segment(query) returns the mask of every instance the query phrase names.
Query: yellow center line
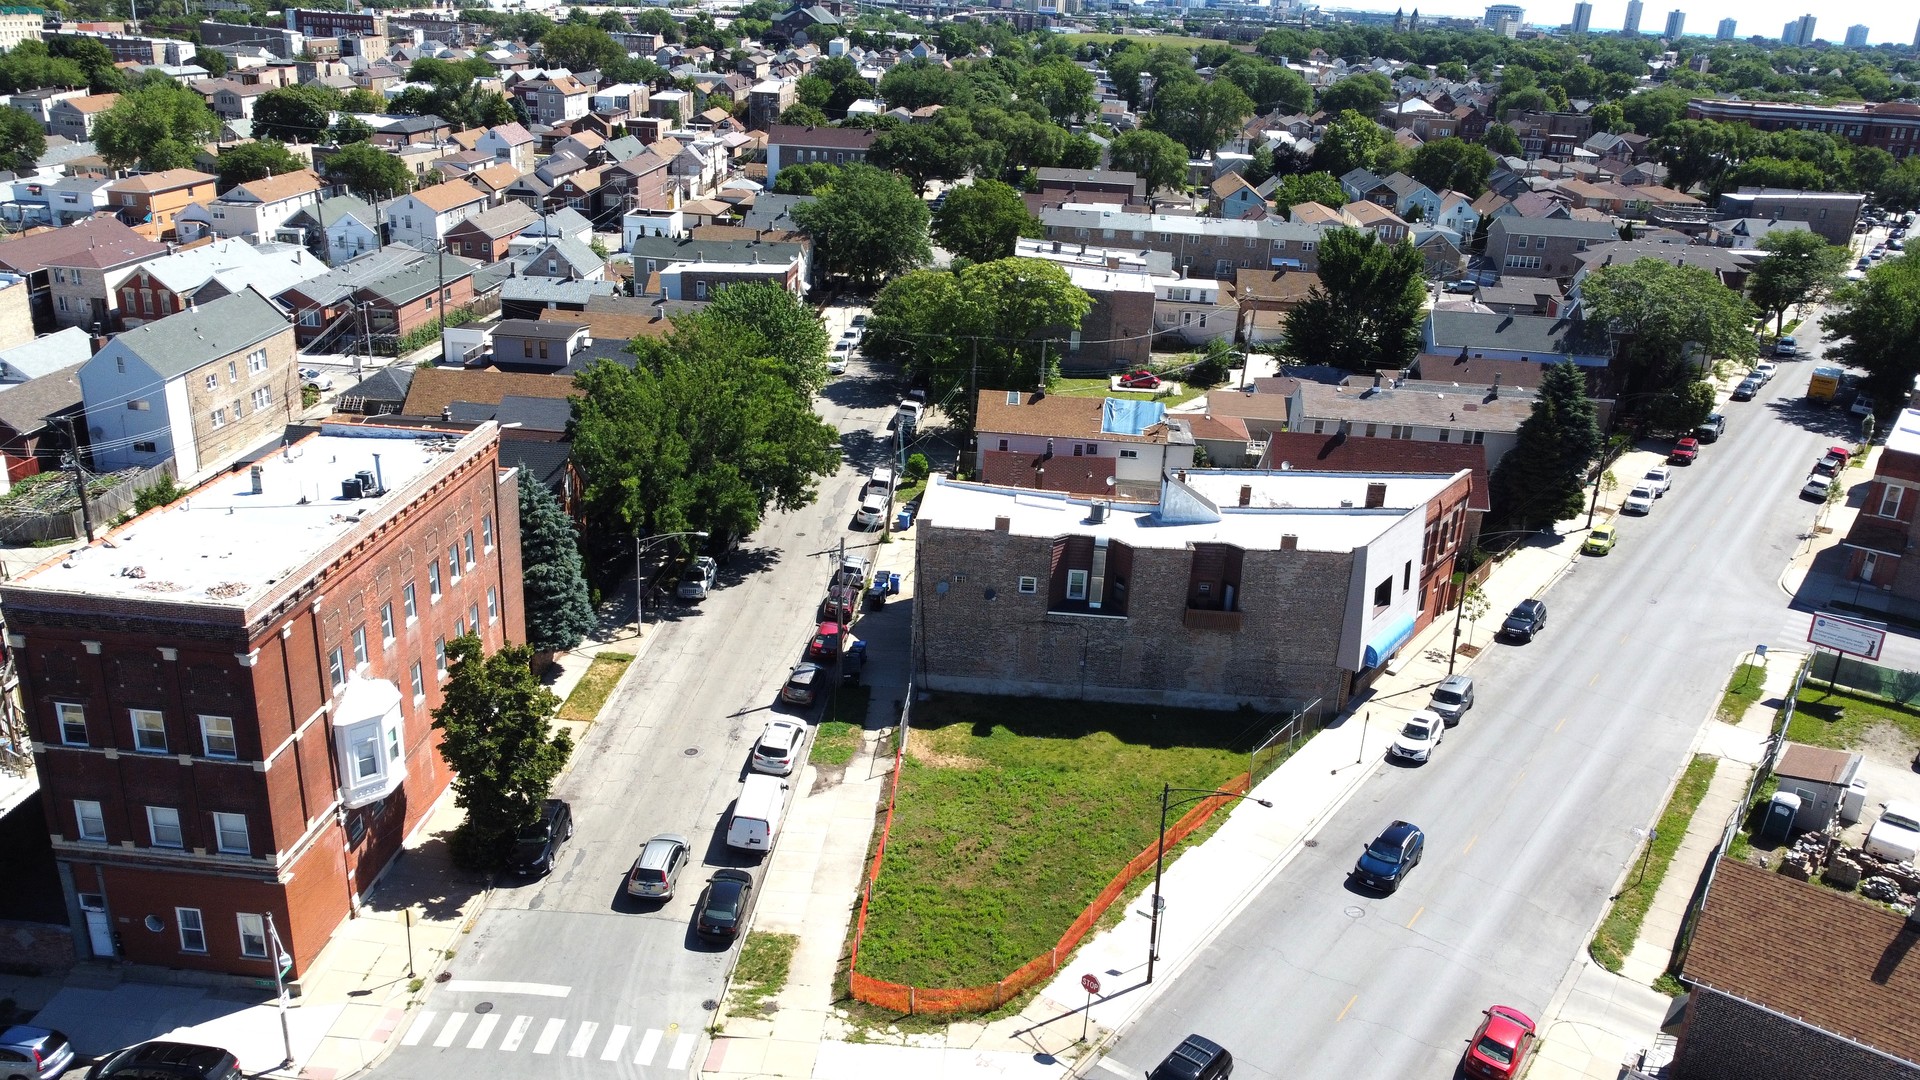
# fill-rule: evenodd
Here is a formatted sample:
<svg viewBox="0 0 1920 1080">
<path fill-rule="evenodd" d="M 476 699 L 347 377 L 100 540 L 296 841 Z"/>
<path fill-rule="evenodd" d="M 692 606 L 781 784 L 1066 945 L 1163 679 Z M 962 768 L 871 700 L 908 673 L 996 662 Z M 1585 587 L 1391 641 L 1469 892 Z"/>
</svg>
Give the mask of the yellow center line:
<svg viewBox="0 0 1920 1080">
<path fill-rule="evenodd" d="M 1620 644 L 1625 645 L 1627 642 L 1627 637 L 1630 635 L 1624 634 L 1620 634 Z"/>
<path fill-rule="evenodd" d="M 1596 672 L 1589 682 L 1589 687 L 1595 686 L 1601 673 Z"/>
<path fill-rule="evenodd" d="M 1471 851 L 1477 841 L 1477 834 L 1475 834 L 1469 841 L 1462 853 L 1464 855 Z"/>
<path fill-rule="evenodd" d="M 1348 1012 L 1357 1000 L 1358 995 L 1354 994 L 1336 1017 L 1336 1023 L 1343 1021 Z"/>
<path fill-rule="evenodd" d="M 1554 732 L 1557 733 L 1562 729 L 1567 721 L 1567 718 L 1563 717 L 1556 725 Z"/>
<path fill-rule="evenodd" d="M 1406 925 L 1406 929 L 1411 929 L 1420 916 L 1425 911 L 1423 906 L 1417 909 Z"/>
</svg>

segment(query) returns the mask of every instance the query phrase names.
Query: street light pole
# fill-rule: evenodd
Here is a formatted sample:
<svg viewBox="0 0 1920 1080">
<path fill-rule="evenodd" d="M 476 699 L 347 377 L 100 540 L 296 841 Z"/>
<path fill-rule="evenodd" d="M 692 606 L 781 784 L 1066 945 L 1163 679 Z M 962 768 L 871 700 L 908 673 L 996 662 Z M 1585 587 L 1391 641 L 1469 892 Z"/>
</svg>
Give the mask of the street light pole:
<svg viewBox="0 0 1920 1080">
<path fill-rule="evenodd" d="M 666 540 L 682 537 L 708 538 L 708 532 L 690 531 L 682 531 L 662 534 L 649 538 L 643 541 L 636 533 L 636 635 L 644 635 L 644 605 L 646 586 L 643 562 L 644 552 L 653 545 Z"/>
<path fill-rule="evenodd" d="M 1161 892 L 1164 859 L 1167 816 L 1171 806 L 1180 806 L 1214 797 L 1243 799 L 1255 802 L 1264 807 L 1271 808 L 1271 800 L 1253 798 L 1250 794 L 1213 789 L 1174 789 L 1164 783 L 1160 804 L 1160 825 L 1157 841 L 1154 883 L 1150 912 L 1151 924 L 1146 980 L 1149 985 L 1153 981 L 1159 941 L 1160 917 L 1163 904 Z M 1191 793 L 1191 797 L 1169 804 L 1169 797 L 1173 792 Z"/>
</svg>

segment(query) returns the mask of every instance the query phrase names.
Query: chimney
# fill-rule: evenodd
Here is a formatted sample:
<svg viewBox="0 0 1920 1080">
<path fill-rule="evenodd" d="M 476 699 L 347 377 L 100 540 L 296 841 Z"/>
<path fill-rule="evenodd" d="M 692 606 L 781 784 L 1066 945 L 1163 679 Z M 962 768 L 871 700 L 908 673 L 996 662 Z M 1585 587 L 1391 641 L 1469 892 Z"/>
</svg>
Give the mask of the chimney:
<svg viewBox="0 0 1920 1080">
<path fill-rule="evenodd" d="M 1491 389 L 1490 397 L 1498 399 L 1500 388 L 1502 384 L 1503 373 L 1496 371 Z"/>
<path fill-rule="evenodd" d="M 1386 484 L 1382 482 L 1370 482 L 1367 487 L 1364 508 L 1380 508 L 1384 507 L 1386 491 Z"/>
<path fill-rule="evenodd" d="M 1238 494 L 1238 506 L 1242 507 L 1246 507 L 1250 505 L 1252 489 L 1250 484 L 1244 484 L 1240 486 Z"/>
<path fill-rule="evenodd" d="M 1373 388 L 1376 390 L 1381 389 L 1383 385 L 1383 373 L 1380 371 L 1375 371 L 1373 381 Z"/>
<path fill-rule="evenodd" d="M 1280 551 L 1291 552 L 1297 550 L 1297 534 L 1284 534 L 1281 536 Z"/>
</svg>

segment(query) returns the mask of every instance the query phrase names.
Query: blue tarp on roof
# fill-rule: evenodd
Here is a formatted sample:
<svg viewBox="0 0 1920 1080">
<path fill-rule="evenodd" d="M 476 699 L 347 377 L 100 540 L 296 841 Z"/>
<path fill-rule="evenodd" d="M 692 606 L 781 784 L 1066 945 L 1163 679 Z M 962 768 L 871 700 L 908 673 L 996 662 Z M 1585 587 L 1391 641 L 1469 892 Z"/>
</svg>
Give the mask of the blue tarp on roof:
<svg viewBox="0 0 1920 1080">
<path fill-rule="evenodd" d="M 1164 418 L 1165 407 L 1162 403 L 1143 400 L 1106 398 L 1103 403 L 1101 431 L 1107 434 L 1130 435 L 1141 435 L 1148 428 L 1160 422 Z"/>
</svg>

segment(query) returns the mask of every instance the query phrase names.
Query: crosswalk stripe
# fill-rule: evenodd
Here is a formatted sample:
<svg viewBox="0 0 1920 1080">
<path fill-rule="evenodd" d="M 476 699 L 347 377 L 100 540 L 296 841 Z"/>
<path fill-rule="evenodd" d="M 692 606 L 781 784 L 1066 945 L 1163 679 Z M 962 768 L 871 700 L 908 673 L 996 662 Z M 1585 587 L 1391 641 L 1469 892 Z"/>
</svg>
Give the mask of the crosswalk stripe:
<svg viewBox="0 0 1920 1080">
<path fill-rule="evenodd" d="M 484 1048 L 499 1020 L 498 1014 L 490 1013 L 481 1016 L 473 1033 L 466 1044 L 468 1049 L 479 1049 Z"/>
<path fill-rule="evenodd" d="M 584 1057 L 590 1045 L 591 1040 L 598 1027 L 597 1022 L 582 1022 L 576 1033 L 568 1050 L 567 1055 L 575 1058 Z"/>
<path fill-rule="evenodd" d="M 543 1055 L 551 1053 L 565 1025 L 565 1020 L 557 1018 L 548 1020 L 536 1042 L 532 1052 L 538 1055 Z"/>
<path fill-rule="evenodd" d="M 618 1059 L 624 1047 L 625 1042 L 632 1029 L 627 1025 L 615 1025 L 611 1030 L 606 1044 L 600 1056 L 602 1061 L 613 1061 Z"/>
<path fill-rule="evenodd" d="M 462 1012 L 456 1012 L 449 1015 L 439 1035 L 434 1042 L 434 1046 L 442 1048 L 448 1047 L 453 1043 L 469 1014 Z"/>
<path fill-rule="evenodd" d="M 513 1052 L 517 1051 L 533 1021 L 533 1017 L 526 1015 L 517 1015 L 509 1026 L 507 1033 L 498 1049 L 508 1052 Z"/>
<path fill-rule="evenodd" d="M 697 1037 L 692 1033 L 687 1033 L 679 1036 L 676 1040 L 669 1057 L 667 1064 L 668 1071 L 677 1072 L 686 1067 L 691 1057 Z"/>
<path fill-rule="evenodd" d="M 662 1040 L 663 1034 L 659 1029 L 649 1029 L 643 1036 L 638 1050 L 633 1060 L 634 1064 L 644 1066 L 651 1065 L 654 1056 Z"/>
<path fill-rule="evenodd" d="M 418 1016 L 402 1040 L 402 1045 L 413 1046 L 419 1043 L 438 1016 L 438 1012 L 431 1010 L 423 1010 Z"/>
</svg>

